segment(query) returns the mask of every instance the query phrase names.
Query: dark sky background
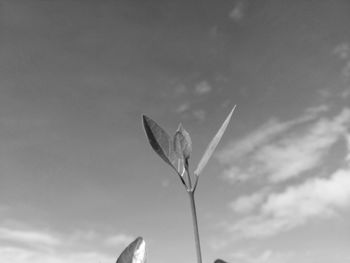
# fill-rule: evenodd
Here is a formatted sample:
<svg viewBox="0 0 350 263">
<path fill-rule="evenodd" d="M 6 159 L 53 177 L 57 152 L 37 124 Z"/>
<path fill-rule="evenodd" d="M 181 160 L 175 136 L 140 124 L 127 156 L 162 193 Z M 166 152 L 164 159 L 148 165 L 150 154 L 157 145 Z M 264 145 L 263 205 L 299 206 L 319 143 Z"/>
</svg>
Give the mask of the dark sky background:
<svg viewBox="0 0 350 263">
<path fill-rule="evenodd" d="M 145 237 L 149 262 L 194 262 L 195 258 L 189 204 L 185 193 L 174 173 L 151 151 L 141 126 L 141 114 L 146 113 L 173 135 L 180 121 L 191 134 L 194 149 L 191 164 L 193 170 L 213 135 L 236 103 L 237 108 L 215 155 L 201 176 L 197 192 L 197 203 L 204 262 L 212 262 L 219 257 L 233 263 L 346 262 L 350 260 L 348 248 L 350 244 L 350 102 L 350 3 L 345 0 L 290 1 L 284 0 L 205 0 L 199 1 L 137 0 L 99 1 L 1 0 L 0 8 L 0 262 L 34 263 L 114 262 L 124 247 L 138 235 Z"/>
</svg>

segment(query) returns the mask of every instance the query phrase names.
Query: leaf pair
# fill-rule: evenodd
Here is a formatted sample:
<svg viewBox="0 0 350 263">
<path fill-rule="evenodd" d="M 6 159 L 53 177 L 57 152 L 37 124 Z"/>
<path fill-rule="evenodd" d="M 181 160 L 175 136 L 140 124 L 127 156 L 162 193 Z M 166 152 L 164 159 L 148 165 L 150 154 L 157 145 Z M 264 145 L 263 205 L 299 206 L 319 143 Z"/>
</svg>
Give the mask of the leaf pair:
<svg viewBox="0 0 350 263">
<path fill-rule="evenodd" d="M 155 152 L 168 164 L 181 176 L 177 168 L 174 167 L 176 159 L 181 159 L 185 162 L 185 166 L 189 158 L 192 151 L 192 144 L 190 136 L 188 132 L 180 124 L 178 129 L 175 134 L 173 139 L 153 120 L 147 116 L 143 115 L 143 125 L 148 139 L 150 144 Z M 202 171 L 208 162 L 224 133 L 235 109 L 236 105 L 235 105 L 224 122 L 220 128 L 217 133 L 209 144 L 198 165 L 194 173 L 198 176 Z"/>
<path fill-rule="evenodd" d="M 191 139 L 188 132 L 180 124 L 175 134 L 173 139 L 169 136 L 167 132 L 163 129 L 153 120 L 147 116 L 143 115 L 143 125 L 148 139 L 151 146 L 156 153 L 169 165 L 181 176 L 179 169 L 175 168 L 176 161 L 180 159 L 184 161 L 184 162 L 188 162 L 188 160 L 192 151 L 192 144 Z"/>
</svg>

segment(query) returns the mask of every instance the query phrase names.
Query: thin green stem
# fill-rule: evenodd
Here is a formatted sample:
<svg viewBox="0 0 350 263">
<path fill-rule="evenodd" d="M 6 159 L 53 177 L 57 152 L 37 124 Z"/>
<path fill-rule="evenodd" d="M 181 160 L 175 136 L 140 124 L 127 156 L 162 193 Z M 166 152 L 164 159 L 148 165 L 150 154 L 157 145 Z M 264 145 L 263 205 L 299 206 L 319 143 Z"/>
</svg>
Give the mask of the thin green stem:
<svg viewBox="0 0 350 263">
<path fill-rule="evenodd" d="M 189 168 L 188 159 L 185 159 L 184 162 L 184 167 L 186 171 L 187 175 L 188 183 L 188 189 L 190 190 L 192 189 L 192 185 L 190 173 Z"/>
<path fill-rule="evenodd" d="M 194 185 L 192 189 L 192 192 L 195 192 L 198 182 L 199 177 L 196 173 L 195 176 L 195 180 Z"/>
<path fill-rule="evenodd" d="M 188 192 L 189 196 L 191 205 L 191 209 L 193 222 L 194 234 L 196 250 L 197 258 L 197 263 L 202 263 L 201 251 L 199 235 L 197 218 L 195 202 L 194 195 L 194 191 L 190 191 Z"/>
</svg>

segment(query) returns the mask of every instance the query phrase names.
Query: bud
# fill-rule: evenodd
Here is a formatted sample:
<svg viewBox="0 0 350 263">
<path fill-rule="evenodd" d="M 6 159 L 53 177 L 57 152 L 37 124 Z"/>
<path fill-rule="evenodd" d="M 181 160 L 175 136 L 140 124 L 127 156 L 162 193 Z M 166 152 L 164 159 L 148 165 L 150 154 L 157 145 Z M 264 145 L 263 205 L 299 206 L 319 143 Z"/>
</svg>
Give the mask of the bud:
<svg viewBox="0 0 350 263">
<path fill-rule="evenodd" d="M 182 159 L 186 162 L 187 162 L 189 158 L 192 151 L 192 144 L 190 136 L 188 132 L 182 127 L 181 122 L 174 136 L 173 142 L 174 144 L 174 150 L 177 156 Z"/>
</svg>

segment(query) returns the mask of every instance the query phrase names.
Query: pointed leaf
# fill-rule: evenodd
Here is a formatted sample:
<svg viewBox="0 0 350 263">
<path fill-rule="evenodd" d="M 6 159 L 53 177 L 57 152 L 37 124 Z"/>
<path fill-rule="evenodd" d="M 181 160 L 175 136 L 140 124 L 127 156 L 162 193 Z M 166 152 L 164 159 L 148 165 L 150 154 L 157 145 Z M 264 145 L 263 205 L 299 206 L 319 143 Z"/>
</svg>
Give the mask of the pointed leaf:
<svg viewBox="0 0 350 263">
<path fill-rule="evenodd" d="M 221 139 L 225 131 L 233 113 L 236 107 L 236 105 L 235 105 L 224 122 L 220 128 L 217 133 L 209 144 L 198 165 L 194 173 L 197 175 L 199 175 L 202 171 L 203 169 L 206 165 L 212 155 L 214 151 Z"/>
<path fill-rule="evenodd" d="M 189 158 L 192 151 L 192 144 L 190 136 L 188 132 L 183 128 L 181 124 L 180 124 L 174 136 L 173 142 L 174 144 L 174 150 L 177 156 L 182 159 L 185 160 Z"/>
<path fill-rule="evenodd" d="M 147 116 L 143 115 L 143 125 L 148 139 L 151 146 L 156 153 L 168 164 L 176 171 L 178 170 L 174 167 L 174 164 L 176 157 L 173 149 L 172 140 L 170 136 L 153 120 Z"/>
<path fill-rule="evenodd" d="M 118 258 L 116 262 L 117 263 L 145 263 L 146 261 L 146 257 L 145 242 L 142 237 L 138 237 L 131 243 L 125 248 Z"/>
</svg>

